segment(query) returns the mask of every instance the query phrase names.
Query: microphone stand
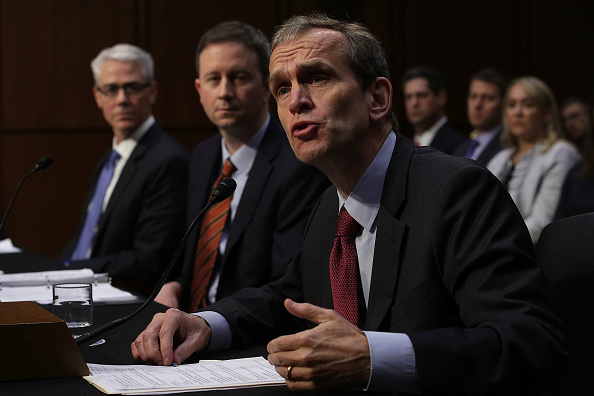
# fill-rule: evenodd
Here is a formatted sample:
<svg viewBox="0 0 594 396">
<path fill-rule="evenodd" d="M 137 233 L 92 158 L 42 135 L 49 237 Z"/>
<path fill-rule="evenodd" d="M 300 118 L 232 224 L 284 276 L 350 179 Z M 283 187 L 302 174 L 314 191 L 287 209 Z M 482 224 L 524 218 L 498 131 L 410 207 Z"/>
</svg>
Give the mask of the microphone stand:
<svg viewBox="0 0 594 396">
<path fill-rule="evenodd" d="M 34 174 L 42 171 L 49 167 L 53 161 L 53 157 L 46 156 L 41 159 L 30 172 L 27 173 L 19 182 L 12 196 L 6 211 L 0 224 L 0 235 L 3 235 L 3 230 L 9 214 L 10 213 L 16 197 L 22 185 L 30 176 Z"/>
<path fill-rule="evenodd" d="M 236 184 L 234 180 L 230 178 L 225 178 L 217 186 L 209 202 L 199 213 L 194 219 L 187 230 L 172 257 L 151 295 L 148 298 L 137 310 L 126 316 L 114 320 L 103 325 L 88 333 L 82 335 L 75 340 L 77 345 L 81 345 L 94 338 L 104 333 L 112 328 L 121 324 L 136 316 L 148 306 L 157 296 L 168 277 L 184 246 L 189 235 L 205 212 L 215 204 L 225 199 L 231 195 L 236 188 Z"/>
</svg>

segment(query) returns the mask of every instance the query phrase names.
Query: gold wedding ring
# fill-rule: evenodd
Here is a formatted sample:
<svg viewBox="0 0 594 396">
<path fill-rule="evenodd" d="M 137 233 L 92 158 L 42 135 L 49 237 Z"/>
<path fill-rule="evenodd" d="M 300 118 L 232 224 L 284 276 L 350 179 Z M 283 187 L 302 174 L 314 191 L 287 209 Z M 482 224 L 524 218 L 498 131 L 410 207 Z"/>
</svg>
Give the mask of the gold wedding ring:
<svg viewBox="0 0 594 396">
<path fill-rule="evenodd" d="M 288 365 L 286 378 L 288 381 L 293 381 L 292 376 L 291 378 L 291 374 L 292 366 L 290 365 L 289 367 Z"/>
</svg>

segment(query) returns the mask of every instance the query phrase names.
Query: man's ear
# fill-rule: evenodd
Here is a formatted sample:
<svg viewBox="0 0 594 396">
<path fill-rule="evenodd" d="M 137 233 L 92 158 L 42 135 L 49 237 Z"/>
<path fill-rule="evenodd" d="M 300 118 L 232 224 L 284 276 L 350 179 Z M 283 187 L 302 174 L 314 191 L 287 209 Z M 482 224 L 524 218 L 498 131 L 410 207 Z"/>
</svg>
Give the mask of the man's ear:
<svg viewBox="0 0 594 396">
<path fill-rule="evenodd" d="M 371 121 L 379 121 L 387 118 L 391 110 L 393 89 L 389 80 L 384 77 L 377 77 L 374 83 L 370 86 L 369 91 L 371 96 L 370 117 Z"/>
<path fill-rule="evenodd" d="M 199 95 L 200 93 L 200 88 L 201 90 L 200 84 L 200 80 L 201 79 L 197 78 L 195 80 L 195 87 L 198 93 Z"/>
</svg>

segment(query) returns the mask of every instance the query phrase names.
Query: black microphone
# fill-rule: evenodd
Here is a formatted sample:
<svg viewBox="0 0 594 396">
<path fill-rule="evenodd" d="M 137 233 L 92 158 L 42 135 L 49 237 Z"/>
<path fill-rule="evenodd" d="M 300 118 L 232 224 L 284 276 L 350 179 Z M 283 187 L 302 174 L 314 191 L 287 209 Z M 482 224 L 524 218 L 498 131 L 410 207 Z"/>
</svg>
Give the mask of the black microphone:
<svg viewBox="0 0 594 396">
<path fill-rule="evenodd" d="M 49 167 L 53 163 L 53 158 L 50 156 L 45 156 L 39 160 L 33 169 L 29 172 L 19 181 L 10 201 L 1 223 L 0 224 L 0 236 L 4 228 L 5 224 L 14 202 L 17 195 L 22 185 L 27 178 L 34 174 L 42 171 Z"/>
<path fill-rule="evenodd" d="M 105 332 L 110 329 L 125 322 L 138 314 L 146 308 L 156 297 L 165 283 L 185 244 L 189 235 L 205 212 L 214 205 L 228 198 L 236 190 L 236 182 L 231 178 L 224 178 L 215 188 L 211 198 L 207 204 L 194 219 L 185 233 L 159 281 L 151 294 L 148 298 L 137 310 L 126 316 L 116 319 L 101 326 L 90 332 L 80 336 L 76 340 L 76 345 L 81 345 Z"/>
</svg>

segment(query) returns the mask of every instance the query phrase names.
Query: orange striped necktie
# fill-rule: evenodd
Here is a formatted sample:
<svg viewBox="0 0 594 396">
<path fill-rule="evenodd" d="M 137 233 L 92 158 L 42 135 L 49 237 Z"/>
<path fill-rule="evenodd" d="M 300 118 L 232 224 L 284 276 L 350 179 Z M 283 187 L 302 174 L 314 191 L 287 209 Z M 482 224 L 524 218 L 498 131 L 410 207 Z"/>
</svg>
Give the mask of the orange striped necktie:
<svg viewBox="0 0 594 396">
<path fill-rule="evenodd" d="M 230 208 L 231 196 L 220 203 L 215 205 L 208 210 L 204 216 L 201 226 L 195 256 L 194 268 L 191 291 L 190 306 L 191 311 L 195 311 L 200 308 L 205 307 L 208 303 L 207 298 L 209 285 L 219 249 L 220 240 L 227 220 Z M 222 179 L 231 176 L 236 169 L 229 159 L 227 159 L 219 176 L 213 186 L 212 192 Z"/>
</svg>

